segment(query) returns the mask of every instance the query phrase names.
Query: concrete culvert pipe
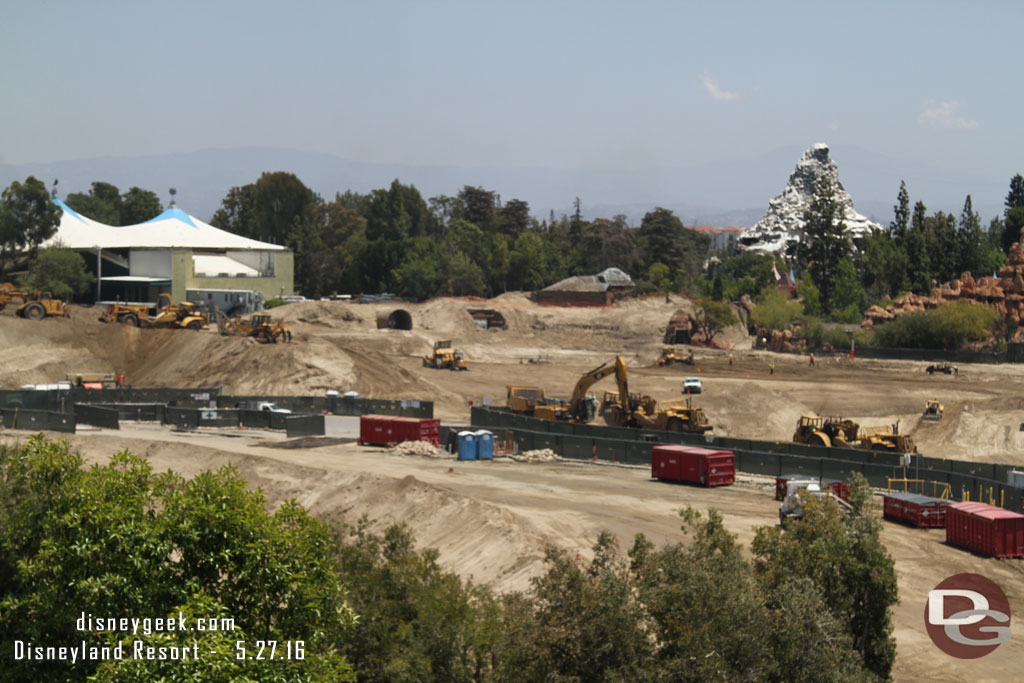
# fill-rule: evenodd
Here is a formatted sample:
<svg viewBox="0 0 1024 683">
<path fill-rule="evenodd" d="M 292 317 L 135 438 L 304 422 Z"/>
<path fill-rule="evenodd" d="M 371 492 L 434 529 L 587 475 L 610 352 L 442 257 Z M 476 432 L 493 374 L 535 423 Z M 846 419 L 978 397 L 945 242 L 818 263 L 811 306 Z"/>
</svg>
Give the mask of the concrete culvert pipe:
<svg viewBox="0 0 1024 683">
<path fill-rule="evenodd" d="M 390 312 L 380 312 L 377 316 L 377 328 L 381 329 L 385 328 L 401 330 L 412 330 L 412 315 L 407 311 L 402 309 L 398 309 Z"/>
</svg>

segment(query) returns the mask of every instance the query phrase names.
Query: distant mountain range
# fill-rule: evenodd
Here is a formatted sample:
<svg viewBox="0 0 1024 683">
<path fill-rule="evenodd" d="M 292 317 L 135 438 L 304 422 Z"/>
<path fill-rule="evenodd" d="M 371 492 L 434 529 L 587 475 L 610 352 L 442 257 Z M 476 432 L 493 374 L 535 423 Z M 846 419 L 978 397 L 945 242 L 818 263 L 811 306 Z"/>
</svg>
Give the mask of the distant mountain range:
<svg viewBox="0 0 1024 683">
<path fill-rule="evenodd" d="M 688 225 L 751 226 L 764 215 L 770 199 L 782 190 L 806 146 L 780 148 L 765 154 L 681 167 L 597 170 L 513 167 L 432 166 L 358 162 L 325 153 L 261 147 L 217 149 L 139 157 L 103 157 L 33 164 L 0 164 L 0 188 L 33 175 L 50 185 L 56 177 L 61 197 L 73 192 L 87 192 L 92 181 L 106 181 L 124 191 L 133 186 L 155 191 L 166 206 L 169 187 L 176 187 L 178 206 L 204 220 L 209 220 L 230 188 L 254 182 L 262 172 L 287 171 L 297 175 L 308 186 L 328 200 L 346 189 L 362 193 L 389 186 L 394 179 L 416 186 L 426 199 L 440 194 L 455 195 L 463 185 L 481 186 L 499 193 L 503 201 L 515 198 L 527 201 L 537 219 L 571 213 L 574 199 L 580 197 L 586 219 L 624 214 L 637 226 L 645 213 L 657 206 L 671 209 Z M 968 193 L 984 222 L 1000 214 L 1010 179 L 945 170 L 885 157 L 866 150 L 839 145 L 831 147 L 841 181 L 853 198 L 857 211 L 884 226 L 889 223 L 901 179 L 906 180 L 912 201 L 924 200 L 930 212 L 941 210 L 958 214 Z"/>
</svg>

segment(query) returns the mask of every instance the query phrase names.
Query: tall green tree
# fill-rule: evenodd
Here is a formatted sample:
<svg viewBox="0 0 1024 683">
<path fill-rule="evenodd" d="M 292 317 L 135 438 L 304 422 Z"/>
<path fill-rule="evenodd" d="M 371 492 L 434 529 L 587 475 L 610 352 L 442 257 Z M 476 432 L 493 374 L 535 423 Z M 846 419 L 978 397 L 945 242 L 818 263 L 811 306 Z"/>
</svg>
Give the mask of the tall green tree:
<svg viewBox="0 0 1024 683">
<path fill-rule="evenodd" d="M 906 187 L 905 181 L 901 181 L 900 188 L 897 199 L 897 203 L 894 206 L 894 221 L 890 224 L 890 228 L 893 235 L 898 243 L 902 243 L 907 231 L 910 214 L 909 209 L 909 194 Z"/>
<path fill-rule="evenodd" d="M 30 175 L 22 184 L 16 181 L 4 189 L 0 197 L 0 275 L 0 282 L 5 279 L 9 270 L 18 259 L 34 255 L 39 245 L 54 235 L 60 223 L 61 211 L 51 200 L 50 194 L 44 183 Z"/>
<path fill-rule="evenodd" d="M 928 261 L 934 278 L 940 282 L 946 282 L 953 279 L 959 275 L 957 270 L 959 262 L 960 246 L 958 242 L 958 230 L 955 216 L 941 211 L 925 219 L 925 233 L 927 237 Z"/>
<path fill-rule="evenodd" d="M 835 195 L 835 190 L 830 180 L 822 175 L 815 183 L 814 196 L 804 216 L 805 242 L 802 246 L 803 257 L 801 260 L 808 265 L 808 270 L 815 285 L 819 289 L 823 311 L 828 312 L 832 311 L 836 276 L 838 272 L 839 263 L 852 251 L 841 209 Z"/>
<path fill-rule="evenodd" d="M 1014 208 L 1024 207 L 1024 176 L 1017 174 L 1011 180 L 1009 190 L 1005 200 L 1005 212 L 1008 212 Z"/>
<path fill-rule="evenodd" d="M 980 272 L 985 252 L 985 237 L 981 227 L 980 217 L 973 209 L 971 196 L 967 195 L 961 214 L 957 230 L 957 252 L 958 260 L 957 271 L 961 273 L 966 271 L 978 276 L 985 274 Z"/>
<path fill-rule="evenodd" d="M 484 230 L 490 230 L 494 225 L 497 212 L 498 199 L 496 193 L 480 187 L 467 186 L 463 187 L 458 194 L 461 210 L 456 216 L 474 224 Z"/>
<path fill-rule="evenodd" d="M 911 225 L 907 233 L 905 242 L 908 265 L 908 283 L 917 294 L 928 294 L 932 288 L 933 266 L 930 261 L 932 253 L 931 245 L 932 241 L 928 230 L 927 217 L 927 209 L 923 202 L 919 201 L 914 206 Z"/>
<path fill-rule="evenodd" d="M 499 209 L 496 221 L 497 229 L 511 240 L 515 240 L 522 233 L 531 228 L 532 220 L 528 203 L 518 199 L 512 199 Z"/>
<path fill-rule="evenodd" d="M 163 210 L 161 203 L 154 192 L 134 186 L 120 196 L 120 225 L 133 225 L 145 222 L 159 215 Z"/>
<path fill-rule="evenodd" d="M 659 262 L 666 264 L 675 273 L 681 274 L 683 278 L 691 280 L 698 277 L 710 245 L 710 238 L 696 231 L 686 229 L 679 218 L 670 210 L 658 207 L 643 216 L 637 235 L 645 269 L 654 263 Z"/>
<path fill-rule="evenodd" d="M 1008 255 L 1014 243 L 1022 240 L 1022 230 L 1024 230 L 1024 206 L 1011 208 L 1006 214 L 1002 244 L 1003 251 Z"/>
</svg>

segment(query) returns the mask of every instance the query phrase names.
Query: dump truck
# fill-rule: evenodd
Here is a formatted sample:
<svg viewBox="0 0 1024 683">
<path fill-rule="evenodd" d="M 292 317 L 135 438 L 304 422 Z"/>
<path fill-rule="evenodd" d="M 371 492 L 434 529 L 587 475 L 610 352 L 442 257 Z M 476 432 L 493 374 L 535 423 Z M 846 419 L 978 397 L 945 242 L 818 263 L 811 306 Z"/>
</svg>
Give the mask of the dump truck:
<svg viewBox="0 0 1024 683">
<path fill-rule="evenodd" d="M 613 426 L 695 433 L 704 433 L 713 429 L 702 408 L 694 407 L 691 399 L 659 403 L 649 396 L 629 392 L 626 364 L 622 356 L 618 356 L 614 364 L 614 370 L 618 391 L 605 393 L 598 410 L 607 424 Z"/>
<path fill-rule="evenodd" d="M 683 351 L 672 346 L 667 346 L 662 349 L 661 354 L 656 361 L 656 365 L 660 367 L 676 364 L 695 365 L 693 350 L 684 355 Z"/>
<path fill-rule="evenodd" d="M 892 425 L 881 425 L 862 427 L 852 420 L 833 416 L 825 417 L 813 415 L 804 415 L 799 419 L 792 439 L 794 443 L 832 447 L 887 451 L 902 453 L 918 453 L 917 449 L 910 435 L 899 433 L 899 422 Z"/>
<path fill-rule="evenodd" d="M 926 401 L 924 410 L 922 414 L 922 419 L 929 421 L 938 421 L 942 418 L 944 407 L 938 400 L 931 400 Z"/>
<path fill-rule="evenodd" d="M 276 322 L 272 320 L 270 315 L 265 313 L 252 314 L 248 319 L 241 316 L 230 318 L 224 313 L 218 310 L 217 315 L 218 329 L 221 335 L 230 335 L 252 337 L 263 343 L 292 342 L 292 334 L 290 328 L 282 322 Z"/>
<path fill-rule="evenodd" d="M 38 320 L 48 316 L 70 317 L 69 306 L 63 300 L 53 298 L 51 292 L 40 292 L 36 291 L 25 295 L 25 302 L 16 310 L 16 314 L 21 317 L 33 320 Z"/>
<path fill-rule="evenodd" d="M 423 358 L 423 366 L 438 369 L 463 370 L 468 370 L 468 364 L 462 352 L 454 349 L 450 340 L 440 340 L 434 342 L 432 352 Z"/>
</svg>

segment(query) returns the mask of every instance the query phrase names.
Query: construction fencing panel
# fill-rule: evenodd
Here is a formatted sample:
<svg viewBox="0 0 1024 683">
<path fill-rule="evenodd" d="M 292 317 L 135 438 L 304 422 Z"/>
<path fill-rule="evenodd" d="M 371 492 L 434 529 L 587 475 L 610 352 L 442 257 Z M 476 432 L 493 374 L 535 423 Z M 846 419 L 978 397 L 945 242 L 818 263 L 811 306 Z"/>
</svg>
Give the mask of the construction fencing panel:
<svg viewBox="0 0 1024 683">
<path fill-rule="evenodd" d="M 220 409 L 200 408 L 198 411 L 198 420 L 197 425 L 201 427 L 238 427 L 240 424 L 240 411 L 231 409 Z"/>
<path fill-rule="evenodd" d="M 239 420 L 240 426 L 247 428 L 269 429 L 270 425 L 270 412 L 259 410 L 238 410 Z"/>
<path fill-rule="evenodd" d="M 2 408 L 0 412 L 0 422 L 5 428 L 35 431 L 52 431 L 68 433 L 75 433 L 76 427 L 76 419 L 74 415 L 49 411 L 25 410 L 18 408 Z"/>
<path fill-rule="evenodd" d="M 311 414 L 309 415 L 288 416 L 285 420 L 287 437 L 291 438 L 293 437 L 325 435 L 325 419 L 323 414 Z"/>
<path fill-rule="evenodd" d="M 338 397 L 329 397 L 328 411 L 335 415 L 357 416 L 365 414 L 379 414 L 421 418 L 434 418 L 433 402 L 416 399 L 400 399 L 390 400 L 340 396 Z M 470 410 L 487 410 L 482 407 L 473 406 Z"/>
<path fill-rule="evenodd" d="M 183 407 L 193 407 L 208 406 L 211 401 L 216 400 L 220 392 L 220 387 L 184 388 L 131 388 L 109 389 L 86 389 L 82 387 L 75 387 L 70 391 L 74 403 L 137 403 L 155 403 Z"/>
<path fill-rule="evenodd" d="M 193 430 L 197 428 L 199 423 L 199 411 L 194 408 L 173 407 L 169 406 L 165 408 L 165 424 L 169 424 L 179 429 L 184 429 Z"/>
<path fill-rule="evenodd" d="M 130 403 L 126 404 L 92 404 L 100 407 L 109 408 L 117 410 L 119 419 L 126 421 L 150 421 L 163 422 L 165 405 L 151 403 L 133 404 Z"/>
<path fill-rule="evenodd" d="M 112 429 L 120 429 L 119 414 L 117 409 L 97 405 L 79 404 L 74 406 L 75 410 L 74 414 L 77 422 L 103 428 Z"/>
</svg>

